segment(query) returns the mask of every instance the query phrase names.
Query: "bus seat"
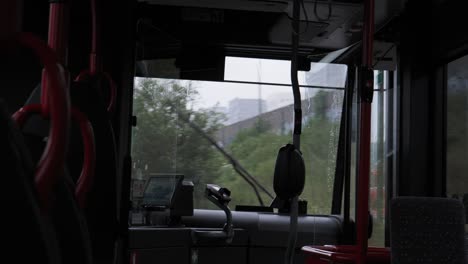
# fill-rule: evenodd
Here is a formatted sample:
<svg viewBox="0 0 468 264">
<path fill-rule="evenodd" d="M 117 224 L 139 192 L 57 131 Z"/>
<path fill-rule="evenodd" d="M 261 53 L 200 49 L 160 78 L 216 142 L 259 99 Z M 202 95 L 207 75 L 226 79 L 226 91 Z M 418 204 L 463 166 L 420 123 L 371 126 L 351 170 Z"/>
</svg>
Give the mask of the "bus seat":
<svg viewBox="0 0 468 264">
<path fill-rule="evenodd" d="M 464 228 L 465 222 L 464 208 L 462 203 L 455 199 L 428 197 L 399 197 L 391 200 L 390 215 L 390 223 L 391 263 L 399 264 L 422 263 L 429 264 L 433 263 L 442 264 L 446 263 L 455 264 L 460 264 L 465 263 L 465 232 Z"/>
<path fill-rule="evenodd" d="M 1 222 L 3 227 L 2 234 L 2 240 L 8 243 L 3 243 L 1 252 L 4 258 L 13 259 L 15 263 L 48 263 L 50 264 L 59 263 L 59 253 L 55 239 L 55 235 L 45 216 L 41 214 L 34 185 L 34 168 L 33 163 L 20 131 L 10 117 L 11 115 L 7 110 L 6 104 L 0 99 L 0 149 L 2 181 L 0 195 L 4 214 L 1 218 Z"/>
<path fill-rule="evenodd" d="M 75 199 L 75 185 L 68 173 L 64 171 L 63 178 L 58 181 L 55 192 L 55 198 L 52 210 L 52 219 L 57 235 L 58 240 L 60 243 L 59 247 L 62 255 L 63 263 L 90 264 L 92 263 L 92 257 L 91 244 L 88 229 L 84 216 Z"/>
<path fill-rule="evenodd" d="M 92 264 L 92 256 L 91 241 L 86 221 L 84 217 L 84 213 L 78 205 L 75 195 L 75 183 L 71 176 L 74 172 L 66 166 L 54 189 L 54 198 L 51 208 L 51 219 L 56 234 L 63 263 Z M 48 135 L 49 120 L 43 118 L 39 115 L 34 115 L 25 122 L 23 129 L 23 134 L 27 140 L 27 144 L 31 151 L 32 155 L 34 161 L 38 161 L 45 146 L 44 138 Z M 26 105 L 40 102 L 41 92 L 41 87 L 39 84 L 34 90 L 26 103 Z M 77 174 L 80 175 L 82 162 Z"/>
<path fill-rule="evenodd" d="M 95 172 L 93 185 L 87 197 L 87 206 L 83 212 L 86 220 L 91 242 L 91 249 L 93 256 L 93 261 L 97 263 L 112 263 L 114 258 L 118 227 L 117 216 L 117 180 L 116 149 L 114 133 L 107 110 L 107 105 L 100 93 L 97 82 L 92 78 L 84 78 L 78 82 L 71 82 L 70 93 L 72 105 L 81 111 L 88 119 L 92 126 L 94 133 L 96 156 Z M 76 184 L 83 162 L 83 150 L 80 132 L 76 125 L 72 124 L 69 145 L 69 153 L 67 163 L 68 171 L 72 180 Z M 42 144 L 42 138 L 48 134 L 47 130 L 48 126 L 47 121 L 42 119 L 38 116 L 33 116 L 30 121 L 26 123 L 23 131 L 27 138 L 29 146 Z M 31 94 L 26 104 L 40 102 L 41 89 L 38 85 Z M 40 153 L 42 148 L 34 147 L 33 152 Z"/>
<path fill-rule="evenodd" d="M 116 147 L 114 133 L 105 101 L 100 93 L 99 84 L 95 79 L 89 78 L 77 82 L 73 82 L 70 92 L 73 106 L 88 116 L 94 131 L 96 150 L 96 162 L 94 182 L 88 197 L 88 204 L 85 210 L 85 214 L 89 229 L 92 243 L 94 260 L 99 263 L 113 263 L 118 230 L 117 191 L 117 178 Z M 81 142 L 81 137 L 76 133 L 72 132 L 69 161 L 68 163 L 71 169 L 77 169 L 82 165 Z"/>
</svg>

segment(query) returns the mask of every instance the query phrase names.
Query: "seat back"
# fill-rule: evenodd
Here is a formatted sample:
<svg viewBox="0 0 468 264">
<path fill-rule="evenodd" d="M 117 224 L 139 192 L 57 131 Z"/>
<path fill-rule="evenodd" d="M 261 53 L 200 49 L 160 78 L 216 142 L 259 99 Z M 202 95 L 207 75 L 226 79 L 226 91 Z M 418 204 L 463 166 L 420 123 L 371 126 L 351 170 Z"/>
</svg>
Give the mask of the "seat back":
<svg viewBox="0 0 468 264">
<path fill-rule="evenodd" d="M 100 93 L 96 83 L 91 79 L 71 83 L 70 94 L 72 105 L 78 109 L 87 116 L 93 128 L 95 141 L 96 163 L 93 184 L 87 196 L 87 205 L 80 214 L 84 216 L 89 237 L 94 262 L 103 263 L 113 263 L 118 230 L 117 213 L 117 177 L 116 148 L 113 129 L 106 109 L 106 105 Z M 77 181 L 83 164 L 83 144 L 80 131 L 76 124 L 72 124 L 70 131 L 70 137 L 67 162 L 68 173 L 66 177 L 70 177 L 75 185 Z M 44 147 L 43 139 L 48 133 L 48 121 L 43 119 L 39 116 L 32 116 L 25 125 L 23 130 L 34 157 L 38 158 Z M 25 104 L 38 103 L 41 97 L 41 87 L 37 86 Z M 68 200 L 70 190 L 60 192 L 64 195 L 64 200 Z M 77 219 L 82 217 L 78 214 L 73 213 L 75 216 L 73 222 L 78 224 Z M 69 189 L 70 183 L 61 182 L 61 186 Z M 84 227 L 80 223 L 75 230 L 79 230 Z M 80 212 L 70 208 L 71 212 Z"/>
<path fill-rule="evenodd" d="M 465 263 L 465 252 L 464 248 L 465 240 L 464 230 L 465 218 L 463 205 L 460 201 L 453 199 L 429 197 L 399 197 L 392 200 L 390 205 L 391 259 L 391 263 L 398 264 L 422 263 L 429 264 L 443 264 L 447 263 L 454 264 L 461 264 Z"/>
<path fill-rule="evenodd" d="M 0 158 L 1 174 L 2 182 L 0 190 L 0 200 L 2 203 L 2 209 L 5 213 L 0 222 L 3 227 L 2 234 L 2 238 L 5 242 L 2 247 L 3 258 L 13 259 L 15 263 L 59 263 L 59 256 L 55 237 L 45 218 L 40 211 L 37 194 L 34 185 L 34 166 L 27 148 L 22 137 L 21 133 L 12 120 L 4 102 L 0 99 Z"/>
<path fill-rule="evenodd" d="M 70 92 L 73 106 L 88 116 L 90 122 L 93 128 L 94 132 L 96 151 L 96 163 L 93 186 L 88 195 L 85 215 L 90 233 L 92 244 L 93 258 L 95 262 L 112 264 L 114 260 L 115 248 L 115 244 L 117 240 L 118 227 L 117 214 L 117 162 L 116 153 L 117 153 L 114 133 L 104 100 L 99 88 L 99 83 L 92 79 L 73 82 Z M 68 163 L 69 168 L 76 171 L 82 165 L 81 140 L 77 134 L 72 132 L 72 137 L 70 148 L 70 155 Z"/>
<path fill-rule="evenodd" d="M 75 196 L 76 185 L 72 178 L 69 168 L 65 166 L 52 191 L 54 197 L 51 202 L 50 208 L 51 220 L 57 239 L 62 260 L 63 263 L 78 264 L 88 264 L 92 263 L 92 256 L 91 241 L 88 228 L 84 216 L 84 212 L 80 209 Z M 45 142 L 44 138 L 48 133 L 49 120 L 43 118 L 39 115 L 33 115 L 26 121 L 22 131 L 32 155 L 33 162 L 38 162 L 40 155 L 44 150 L 45 146 Z M 25 105 L 36 103 L 40 102 L 41 86 L 37 86 Z"/>
</svg>

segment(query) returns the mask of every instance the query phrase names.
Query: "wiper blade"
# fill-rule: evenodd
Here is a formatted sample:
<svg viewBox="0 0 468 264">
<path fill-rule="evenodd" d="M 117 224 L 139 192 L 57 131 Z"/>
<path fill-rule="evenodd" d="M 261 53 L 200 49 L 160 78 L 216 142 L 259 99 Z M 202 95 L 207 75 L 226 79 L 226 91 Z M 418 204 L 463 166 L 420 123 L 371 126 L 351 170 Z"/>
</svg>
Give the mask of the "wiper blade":
<svg viewBox="0 0 468 264">
<path fill-rule="evenodd" d="M 222 147 L 202 129 L 197 125 L 191 121 L 188 117 L 177 111 L 177 115 L 186 123 L 193 129 L 214 146 L 218 151 L 222 153 L 225 158 L 230 162 L 236 172 L 251 186 L 254 191 L 261 206 L 264 206 L 264 203 L 258 190 L 257 187 L 259 188 L 272 199 L 274 199 L 273 195 L 252 176 L 235 158 L 225 151 L 223 147 Z"/>
</svg>

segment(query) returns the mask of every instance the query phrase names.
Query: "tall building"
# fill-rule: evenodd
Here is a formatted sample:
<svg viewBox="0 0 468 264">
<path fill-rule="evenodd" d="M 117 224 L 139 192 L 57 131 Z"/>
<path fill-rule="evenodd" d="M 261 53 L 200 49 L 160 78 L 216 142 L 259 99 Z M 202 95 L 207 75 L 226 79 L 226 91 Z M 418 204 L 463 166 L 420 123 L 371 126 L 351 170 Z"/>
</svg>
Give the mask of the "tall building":
<svg viewBox="0 0 468 264">
<path fill-rule="evenodd" d="M 230 124 L 238 122 L 258 115 L 266 111 L 266 101 L 264 100 L 254 99 L 236 98 L 230 101 L 229 100 L 228 119 L 228 123 Z"/>
</svg>

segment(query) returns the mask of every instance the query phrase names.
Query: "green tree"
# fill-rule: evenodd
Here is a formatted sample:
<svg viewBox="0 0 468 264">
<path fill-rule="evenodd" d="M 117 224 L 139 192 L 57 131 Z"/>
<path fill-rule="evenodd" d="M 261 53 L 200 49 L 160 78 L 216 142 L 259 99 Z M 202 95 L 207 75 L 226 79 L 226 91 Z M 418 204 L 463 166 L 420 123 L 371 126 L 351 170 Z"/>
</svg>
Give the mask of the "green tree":
<svg viewBox="0 0 468 264">
<path fill-rule="evenodd" d="M 312 99 L 313 116 L 309 121 L 304 124 L 303 131 L 301 138 L 301 148 L 306 166 L 306 179 L 304 191 L 301 197 L 308 201 L 308 208 L 310 213 L 321 214 L 329 214 L 331 209 L 333 182 L 335 174 L 337 151 L 339 134 L 340 116 L 334 116 L 330 110 L 337 106 L 341 111 L 343 92 L 333 92 L 320 90 Z"/>
<path fill-rule="evenodd" d="M 315 96 L 313 98 L 313 107 L 316 119 L 326 119 L 326 113 L 329 106 L 330 98 L 334 95 L 332 94 L 334 93 L 321 90 L 319 90 Z"/>
<path fill-rule="evenodd" d="M 301 147 L 306 167 L 306 180 L 302 198 L 308 201 L 308 213 L 329 214 L 331 205 L 333 182 L 335 170 L 338 135 L 339 131 L 339 120 L 329 118 L 327 114 L 330 106 L 330 102 L 333 97 L 342 97 L 342 93 L 337 95 L 332 92 L 319 91 L 312 99 L 313 108 L 313 116 L 303 126 L 301 141 Z M 229 146 L 229 150 L 239 161 L 259 182 L 273 193 L 273 178 L 277 152 L 281 146 L 292 142 L 291 131 L 284 135 L 278 134 L 271 131 L 271 127 L 265 120 L 259 119 L 254 127 L 240 131 Z M 226 168 L 220 172 L 220 176 L 216 181 L 231 189 L 233 198 L 232 203 L 246 205 L 258 204 L 255 194 L 247 183 L 237 176 L 230 168 Z M 262 197 L 265 201 L 269 201 L 268 197 L 262 193 Z"/>
<path fill-rule="evenodd" d="M 229 146 L 228 150 L 233 156 L 237 158 L 240 164 L 261 184 L 273 194 L 273 178 L 277 152 L 281 146 L 287 143 L 289 138 L 288 136 L 276 134 L 270 131 L 271 126 L 265 120 L 259 119 L 253 127 L 240 131 Z M 257 197 L 251 186 L 240 177 L 237 174 L 230 166 L 225 166 L 220 172 L 217 181 L 231 190 L 232 194 L 232 205 L 259 205 Z M 261 196 L 267 206 L 272 200 L 263 192 L 259 191 Z"/>
<path fill-rule="evenodd" d="M 138 125 L 133 129 L 132 156 L 137 168 L 144 171 L 143 177 L 147 178 L 150 173 L 183 173 L 186 179 L 194 181 L 195 187 L 195 207 L 207 207 L 209 203 L 203 196 L 204 187 L 206 183 L 213 183 L 222 160 L 217 151 L 203 138 L 186 123 L 178 117 L 182 115 L 189 117 L 192 122 L 201 128 L 209 135 L 213 136 L 221 125 L 222 115 L 210 110 L 200 109 L 195 111 L 189 107 L 196 99 L 197 93 L 190 83 L 185 86 L 176 81 L 164 81 L 153 79 L 141 79 L 135 89 L 134 96 L 134 113 L 138 119 Z"/>
</svg>

